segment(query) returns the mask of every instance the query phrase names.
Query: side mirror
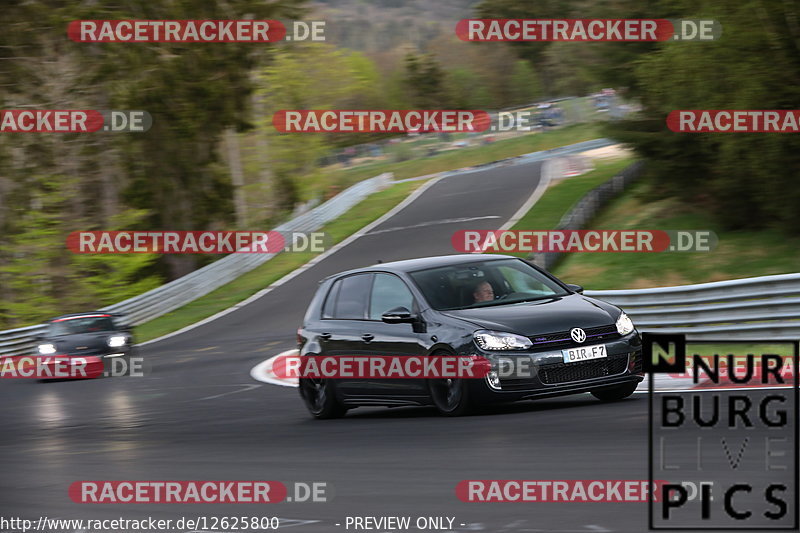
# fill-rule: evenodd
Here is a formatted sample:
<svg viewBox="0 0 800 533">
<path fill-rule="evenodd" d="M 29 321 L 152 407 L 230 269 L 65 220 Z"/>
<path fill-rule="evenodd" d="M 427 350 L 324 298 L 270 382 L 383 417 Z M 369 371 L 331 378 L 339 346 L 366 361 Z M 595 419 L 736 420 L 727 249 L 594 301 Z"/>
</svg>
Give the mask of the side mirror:
<svg viewBox="0 0 800 533">
<path fill-rule="evenodd" d="M 583 294 L 584 290 L 584 289 L 581 285 L 571 284 L 566 284 L 567 287 L 574 292 L 578 293 L 579 294 Z"/>
<path fill-rule="evenodd" d="M 381 319 L 383 322 L 391 324 L 404 323 L 412 323 L 416 321 L 416 317 L 405 307 L 396 307 L 382 314 Z"/>
</svg>

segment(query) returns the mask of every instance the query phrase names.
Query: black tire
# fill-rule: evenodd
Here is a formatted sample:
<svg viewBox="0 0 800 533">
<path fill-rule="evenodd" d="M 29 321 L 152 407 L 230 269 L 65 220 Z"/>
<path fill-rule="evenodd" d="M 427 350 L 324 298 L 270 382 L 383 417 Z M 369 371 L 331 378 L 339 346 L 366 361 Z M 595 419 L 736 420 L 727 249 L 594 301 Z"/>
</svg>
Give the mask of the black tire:
<svg viewBox="0 0 800 533">
<path fill-rule="evenodd" d="M 307 378 L 300 378 L 299 385 L 300 394 L 307 408 L 313 417 L 317 419 L 328 419 L 339 418 L 345 415 L 347 408 L 338 401 L 333 384 L 330 380 Z"/>
<path fill-rule="evenodd" d="M 472 407 L 469 396 L 469 389 L 468 385 L 464 379 L 429 379 L 428 384 L 429 392 L 434 405 L 441 415 L 448 416 L 463 416 L 468 414 L 472 411 Z"/>
<path fill-rule="evenodd" d="M 459 416 L 463 416 L 471 413 L 473 409 L 473 405 L 469 393 L 469 385 L 465 379 L 429 379 L 427 382 L 429 394 L 434 405 L 441 415 L 454 417 Z M 452 356 L 452 353 L 445 351 L 440 351 L 431 355 L 435 356 Z"/>
<path fill-rule="evenodd" d="M 599 400 L 606 402 L 619 401 L 632 395 L 637 388 L 638 383 L 634 382 L 635 383 L 628 383 L 611 388 L 607 388 L 594 391 L 590 393 Z"/>
</svg>

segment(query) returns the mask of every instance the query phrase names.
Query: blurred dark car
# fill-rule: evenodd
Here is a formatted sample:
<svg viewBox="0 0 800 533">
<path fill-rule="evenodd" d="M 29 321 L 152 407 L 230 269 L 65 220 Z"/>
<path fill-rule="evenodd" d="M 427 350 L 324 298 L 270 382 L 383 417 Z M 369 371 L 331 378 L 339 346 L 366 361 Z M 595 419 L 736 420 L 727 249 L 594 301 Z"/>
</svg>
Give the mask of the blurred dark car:
<svg viewBox="0 0 800 533">
<path fill-rule="evenodd" d="M 37 354 L 41 356 L 55 356 L 73 358 L 88 357 L 92 359 L 97 358 L 103 362 L 104 373 L 126 372 L 130 367 L 130 360 L 135 350 L 132 329 L 121 315 L 103 312 L 86 312 L 59 316 L 47 322 L 46 331 L 37 338 Z M 114 359 L 120 359 L 125 363 L 113 363 Z"/>
<path fill-rule="evenodd" d="M 602 401 L 619 400 L 631 395 L 643 379 L 641 339 L 630 319 L 619 307 L 584 295 L 580 286 L 566 284 L 529 262 L 512 256 L 469 254 L 416 259 L 381 264 L 337 274 L 322 281 L 298 332 L 300 356 L 380 355 L 391 356 L 479 356 L 490 361 L 495 369 L 483 378 L 453 379 L 320 379 L 299 377 L 300 393 L 313 417 L 330 419 L 358 406 L 434 405 L 444 415 L 463 415 L 476 405 L 589 392 Z M 533 368 L 529 373 L 502 372 L 510 365 L 514 368 Z"/>
</svg>

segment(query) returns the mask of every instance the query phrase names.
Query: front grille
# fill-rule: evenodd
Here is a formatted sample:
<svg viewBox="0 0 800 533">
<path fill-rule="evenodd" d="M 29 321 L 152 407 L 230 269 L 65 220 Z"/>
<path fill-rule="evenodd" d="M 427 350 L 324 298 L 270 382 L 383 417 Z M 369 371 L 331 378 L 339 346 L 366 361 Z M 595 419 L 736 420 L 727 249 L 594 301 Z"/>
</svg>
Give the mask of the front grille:
<svg viewBox="0 0 800 533">
<path fill-rule="evenodd" d="M 615 325 L 612 325 L 589 328 L 583 328 L 587 336 L 586 341 L 580 344 L 574 342 L 570 335 L 570 331 L 565 331 L 528 337 L 532 342 L 535 348 L 545 348 L 566 347 L 586 345 L 591 343 L 613 339 L 620 337 Z"/>
<path fill-rule="evenodd" d="M 628 360 L 627 353 L 625 355 L 568 364 L 563 363 L 542 367 L 540 374 L 541 381 L 546 384 L 555 384 L 586 380 L 619 374 L 626 370 Z"/>
<path fill-rule="evenodd" d="M 64 355 L 77 356 L 96 356 L 105 355 L 114 349 L 105 348 L 101 348 L 89 347 L 90 348 L 80 349 L 75 348 L 63 350 Z"/>
<path fill-rule="evenodd" d="M 506 391 L 516 391 L 529 390 L 535 387 L 536 383 L 529 378 L 501 378 L 501 390 Z"/>
<path fill-rule="evenodd" d="M 568 364 L 564 363 L 550 364 L 538 367 L 537 373 L 540 382 L 548 385 L 566 383 L 576 381 L 587 380 L 620 374 L 626 370 L 628 362 L 628 354 L 623 354 L 601 359 Z M 529 390 L 535 388 L 539 383 L 529 377 L 520 378 L 501 378 L 501 389 L 505 391 L 514 391 Z"/>
</svg>

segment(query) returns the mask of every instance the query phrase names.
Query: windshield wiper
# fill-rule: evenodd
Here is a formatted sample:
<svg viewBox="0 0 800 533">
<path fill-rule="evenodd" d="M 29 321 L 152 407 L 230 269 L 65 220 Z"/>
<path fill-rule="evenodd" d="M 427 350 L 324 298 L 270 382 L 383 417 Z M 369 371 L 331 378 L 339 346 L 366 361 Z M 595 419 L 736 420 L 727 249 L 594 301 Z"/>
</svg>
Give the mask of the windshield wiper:
<svg viewBox="0 0 800 533">
<path fill-rule="evenodd" d="M 552 295 L 544 296 L 528 298 L 519 300 L 515 300 L 507 302 L 506 303 L 514 304 L 545 300 L 548 300 L 556 298 L 565 296 L 565 294 L 554 294 Z"/>
</svg>

